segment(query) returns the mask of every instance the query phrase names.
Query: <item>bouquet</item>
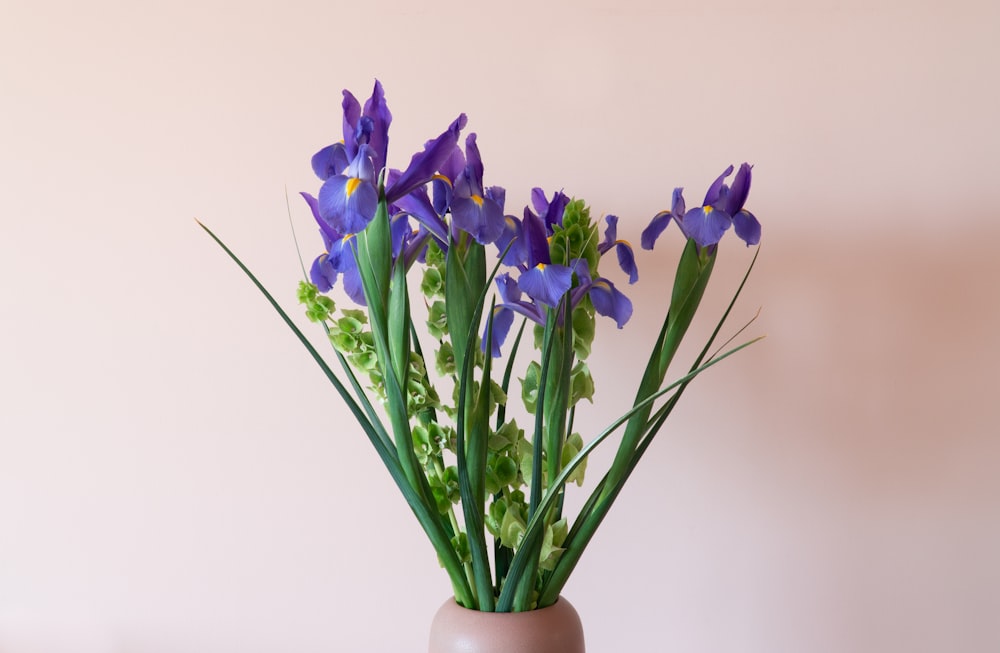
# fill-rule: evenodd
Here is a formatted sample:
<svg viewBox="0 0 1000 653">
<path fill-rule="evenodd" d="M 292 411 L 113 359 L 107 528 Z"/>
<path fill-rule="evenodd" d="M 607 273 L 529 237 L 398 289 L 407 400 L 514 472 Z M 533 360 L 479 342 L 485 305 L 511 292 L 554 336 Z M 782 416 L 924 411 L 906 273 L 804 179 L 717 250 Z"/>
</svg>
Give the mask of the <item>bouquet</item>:
<svg viewBox="0 0 1000 653">
<path fill-rule="evenodd" d="M 620 330 L 632 317 L 632 303 L 610 276 L 635 284 L 639 277 L 633 247 L 617 234 L 618 217 L 595 218 L 585 201 L 535 187 L 520 217 L 506 213 L 504 187 L 486 185 L 476 133 L 459 140 L 468 119 L 462 114 L 399 170 L 389 167 L 388 132 L 392 118 L 379 82 L 364 106 L 346 89 L 343 96 L 343 140 L 323 148 L 312 157 L 312 167 L 322 183 L 316 196 L 303 193 L 325 246 L 297 291 L 307 317 L 326 331 L 339 372 L 319 352 L 250 271 L 213 233 L 208 232 L 250 277 L 317 362 L 369 440 L 427 536 L 451 582 L 457 603 L 479 611 L 518 612 L 552 605 L 627 480 L 691 381 L 706 369 L 754 341 L 709 353 L 754 264 L 693 363 L 672 382 L 666 375 L 710 280 L 721 240 L 730 227 L 749 246 L 758 244 L 762 228 L 745 206 L 751 183 L 751 166 L 729 167 L 711 184 L 700 207 L 687 208 L 680 187 L 673 192 L 670 209 L 656 213 L 641 235 L 641 246 L 648 250 L 673 222 L 686 243 L 679 258 L 663 324 L 637 380 L 634 406 L 599 432 L 574 420 L 578 402 L 594 400 L 595 384 L 587 365 L 598 319 L 612 319 Z M 582 485 L 589 453 L 615 435 L 618 452 L 574 517 L 563 512 L 567 485 Z M 417 325 L 410 310 L 413 300 L 423 303 L 424 324 Z M 337 286 L 347 295 L 335 302 L 329 293 Z"/>
</svg>

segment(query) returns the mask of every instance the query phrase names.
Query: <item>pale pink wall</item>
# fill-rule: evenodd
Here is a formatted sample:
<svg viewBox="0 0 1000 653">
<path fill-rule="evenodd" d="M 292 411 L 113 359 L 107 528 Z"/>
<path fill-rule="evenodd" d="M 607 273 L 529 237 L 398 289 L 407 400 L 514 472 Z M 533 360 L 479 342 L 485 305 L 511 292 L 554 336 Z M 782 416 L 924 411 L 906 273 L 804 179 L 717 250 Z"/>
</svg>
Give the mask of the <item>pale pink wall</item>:
<svg viewBox="0 0 1000 653">
<path fill-rule="evenodd" d="M 769 338 L 704 378 L 635 476 L 566 591 L 583 615 L 592 651 L 777 652 L 1000 651 L 1000 443 L 994 398 L 1000 366 L 995 153 L 1000 147 L 999 11 L 988 2 L 512 3 L 493 9 L 450 3 L 8 2 L 0 20 L 0 646 L 2 653 L 422 651 L 429 617 L 448 591 L 447 581 L 379 464 L 315 368 L 258 296 L 195 226 L 195 216 L 215 227 L 292 309 L 298 267 L 287 224 L 284 191 L 316 190 L 307 158 L 338 133 L 340 89 L 363 91 L 379 76 L 396 118 L 390 155 L 397 166 L 460 111 L 467 112 L 485 158 L 488 182 L 507 186 L 509 207 L 522 206 L 532 185 L 561 188 L 623 218 L 623 232 L 632 239 L 678 184 L 697 196 L 728 162 L 756 163 L 751 207 L 765 224 L 762 257 L 738 316 L 764 309 L 753 331 Z M 623 335 L 606 328 L 594 364 L 606 398 L 592 413 L 603 422 L 625 401 L 616 373 L 653 335 L 667 262 L 645 257 L 634 322 Z M 730 240 L 709 303 L 717 306 L 751 254 Z M 307 257 L 318 249 L 303 206 L 291 203 Z"/>
</svg>

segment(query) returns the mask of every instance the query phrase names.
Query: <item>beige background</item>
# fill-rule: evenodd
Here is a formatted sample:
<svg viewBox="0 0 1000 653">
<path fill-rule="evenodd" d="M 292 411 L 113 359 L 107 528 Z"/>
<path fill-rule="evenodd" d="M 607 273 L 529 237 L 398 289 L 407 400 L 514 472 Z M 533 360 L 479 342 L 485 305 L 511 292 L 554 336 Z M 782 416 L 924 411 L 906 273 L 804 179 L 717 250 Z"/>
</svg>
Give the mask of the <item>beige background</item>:
<svg viewBox="0 0 1000 653">
<path fill-rule="evenodd" d="M 0 648 L 5 653 L 422 651 L 429 617 L 448 592 L 446 577 L 370 449 L 311 363 L 262 300 L 193 223 L 197 216 L 218 230 L 291 309 L 299 270 L 288 226 L 285 193 L 319 188 L 307 164 L 312 153 L 338 136 L 340 89 L 366 93 L 376 75 L 384 82 L 395 118 L 389 155 L 396 167 L 462 110 L 479 136 L 489 182 L 505 185 L 511 211 L 526 203 L 531 185 L 561 188 L 623 218 L 623 233 L 633 239 L 679 184 L 694 202 L 727 163 L 755 162 L 755 187 L 749 204 L 765 226 L 760 264 L 737 316 L 763 311 L 752 331 L 769 338 L 697 385 L 635 477 L 566 590 L 584 617 L 591 651 L 750 652 L 992 652 L 1000 650 L 1000 444 L 995 399 L 1000 361 L 997 277 L 1000 17 L 996 2 L 677 2 L 475 3 L 47 2 L 0 0 Z M 589 414 L 602 423 L 625 404 L 630 366 L 653 336 L 674 248 L 643 258 L 635 319 L 623 335 L 605 327 L 594 362 L 603 401 Z M 708 306 L 719 306 L 750 258 L 734 238 L 727 241 Z M 306 257 L 320 247 L 302 204 L 291 203 Z"/>
</svg>

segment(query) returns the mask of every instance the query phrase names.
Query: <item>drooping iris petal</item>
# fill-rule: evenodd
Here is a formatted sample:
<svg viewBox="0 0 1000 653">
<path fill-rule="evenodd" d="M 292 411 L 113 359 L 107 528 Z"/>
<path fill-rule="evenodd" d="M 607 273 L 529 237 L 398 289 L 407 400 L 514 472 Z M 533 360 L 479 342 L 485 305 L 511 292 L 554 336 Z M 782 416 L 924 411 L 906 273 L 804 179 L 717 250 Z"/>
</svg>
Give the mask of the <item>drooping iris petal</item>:
<svg viewBox="0 0 1000 653">
<path fill-rule="evenodd" d="M 744 241 L 749 246 L 759 244 L 761 235 L 761 225 L 753 214 L 746 210 L 741 210 L 733 216 L 733 224 L 736 235 Z"/>
<path fill-rule="evenodd" d="M 492 314 L 492 324 L 487 324 L 484 330 L 482 337 L 481 350 L 485 351 L 487 336 L 490 329 L 492 329 L 490 342 L 491 356 L 494 358 L 501 356 L 501 348 L 506 339 L 514 320 L 514 313 L 510 308 L 499 305 L 494 307 Z"/>
<path fill-rule="evenodd" d="M 512 303 L 520 300 L 522 294 L 520 289 L 516 280 L 511 277 L 508 273 L 502 273 L 496 276 L 495 280 L 502 303 Z"/>
<path fill-rule="evenodd" d="M 448 129 L 436 138 L 426 144 L 423 151 L 417 153 L 412 157 L 409 165 L 391 187 L 386 190 L 387 201 L 391 203 L 431 180 L 439 168 L 451 155 L 457 143 L 461 129 L 465 126 L 467 119 L 464 112 L 450 125 Z"/>
<path fill-rule="evenodd" d="M 350 162 L 343 143 L 335 143 L 322 149 L 313 156 L 311 161 L 311 165 L 314 172 L 321 180 L 325 180 L 332 176 L 342 173 L 348 166 Z"/>
<path fill-rule="evenodd" d="M 356 304 L 363 306 L 367 305 L 364 293 L 361 275 L 356 264 L 342 273 L 343 277 L 343 284 L 345 292 Z"/>
<path fill-rule="evenodd" d="M 670 223 L 671 219 L 682 219 L 686 211 L 685 201 L 683 195 L 683 188 L 678 187 L 673 190 L 671 210 L 667 211 L 662 211 L 656 214 L 641 235 L 641 245 L 643 249 L 652 250 L 657 239 Z"/>
<path fill-rule="evenodd" d="M 397 213 L 390 218 L 390 236 L 392 256 L 394 260 L 398 258 L 406 242 L 412 234 L 406 213 Z"/>
<path fill-rule="evenodd" d="M 590 297 L 596 311 L 600 314 L 614 319 L 618 328 L 621 329 L 628 321 L 632 315 L 633 309 L 631 301 L 608 280 L 600 277 L 591 284 L 589 291 Z"/>
<path fill-rule="evenodd" d="M 541 263 L 523 273 L 518 280 L 519 288 L 531 298 L 550 307 L 556 307 L 562 297 L 570 288 L 572 284 L 572 271 L 568 266 Z"/>
<path fill-rule="evenodd" d="M 329 260 L 328 253 L 323 253 L 314 260 L 310 270 L 310 279 L 320 292 L 329 292 L 335 284 L 337 279 L 338 273 L 333 267 Z"/>
<path fill-rule="evenodd" d="M 638 272 L 631 244 L 627 240 L 617 239 L 617 230 L 618 216 L 609 215 L 605 218 L 607 226 L 604 239 L 598 246 L 598 252 L 602 255 L 611 249 L 615 248 L 619 265 L 624 272 L 629 275 L 629 284 L 634 284 L 638 279 Z"/>
<path fill-rule="evenodd" d="M 360 305 L 366 305 L 360 273 L 357 263 L 356 250 L 356 241 L 353 235 L 348 235 L 333 243 L 329 250 L 328 260 L 333 268 L 342 274 L 344 291 L 354 302 Z"/>
<path fill-rule="evenodd" d="M 701 249 L 718 243 L 732 222 L 731 217 L 723 211 L 710 206 L 704 206 L 687 211 L 682 219 L 678 221 L 680 226 L 686 237 L 693 239 Z"/>
<path fill-rule="evenodd" d="M 310 208 L 312 214 L 321 231 L 322 236 L 327 250 L 329 250 L 331 243 L 341 238 L 342 234 L 336 232 L 330 224 L 321 217 L 317 199 L 308 193 L 302 192 L 300 194 L 304 199 Z"/>
<path fill-rule="evenodd" d="M 455 196 L 452 200 L 451 209 L 454 227 L 471 234 L 479 244 L 488 244 L 496 241 L 503 234 L 505 223 L 502 207 L 493 199 L 479 195 L 474 195 L 468 198 Z"/>
<path fill-rule="evenodd" d="M 668 210 L 657 213 L 653 218 L 649 224 L 643 231 L 641 235 L 641 245 L 643 249 L 652 250 L 657 239 L 670 223 L 673 217 L 672 212 Z"/>
<path fill-rule="evenodd" d="M 619 265 L 624 272 L 629 275 L 629 283 L 633 284 L 637 282 L 639 277 L 632 247 L 628 241 L 620 240 L 616 242 L 616 252 Z"/>
</svg>

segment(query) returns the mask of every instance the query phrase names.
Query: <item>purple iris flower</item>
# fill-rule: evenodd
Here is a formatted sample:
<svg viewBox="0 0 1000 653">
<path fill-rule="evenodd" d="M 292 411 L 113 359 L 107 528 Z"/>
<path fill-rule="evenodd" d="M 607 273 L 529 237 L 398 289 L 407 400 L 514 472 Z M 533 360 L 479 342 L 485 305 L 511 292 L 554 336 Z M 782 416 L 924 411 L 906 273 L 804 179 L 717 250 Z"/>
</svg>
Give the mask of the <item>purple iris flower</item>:
<svg viewBox="0 0 1000 653">
<path fill-rule="evenodd" d="M 598 246 L 598 252 L 602 255 L 614 248 L 618 259 L 619 265 L 624 272 L 629 275 L 629 284 L 635 284 L 638 279 L 638 272 L 632 247 L 628 240 L 617 239 L 617 230 L 618 216 L 608 215 L 606 219 L 607 226 L 604 239 Z"/>
<path fill-rule="evenodd" d="M 344 90 L 343 111 L 343 142 L 333 144 L 317 152 L 312 159 L 313 170 L 324 183 L 318 195 L 319 214 L 336 232 L 347 234 L 361 232 L 374 217 L 378 204 L 377 178 L 386 165 L 389 126 L 392 120 L 381 84 L 376 81 L 375 89 L 363 109 L 357 99 L 348 91 Z M 386 188 L 386 199 L 391 204 L 427 183 L 447 160 L 457 145 L 459 134 L 467 120 L 462 113 L 442 134 L 426 143 L 423 151 L 415 154 L 404 171 L 393 177 L 395 181 Z"/>
<path fill-rule="evenodd" d="M 361 278 L 352 241 L 353 235 L 345 235 L 338 232 L 321 216 L 317 199 L 307 193 L 300 193 L 310 207 L 315 220 L 319 226 L 326 250 L 315 259 L 310 270 L 310 279 L 321 292 L 329 292 L 336 283 L 338 276 L 342 275 L 344 290 L 351 299 L 361 305 L 366 305 Z"/>
<path fill-rule="evenodd" d="M 742 163 L 730 188 L 724 181 L 734 171 L 733 166 L 729 166 L 710 186 L 702 206 L 686 210 L 681 188 L 674 189 L 672 209 L 657 214 L 642 235 L 642 247 L 652 249 L 655 241 L 672 219 L 677 223 L 686 238 L 693 239 L 701 249 L 715 246 L 731 225 L 736 233 L 748 246 L 759 243 L 761 232 L 760 224 L 753 214 L 743 208 L 749 192 L 751 180 L 751 165 Z"/>
<path fill-rule="evenodd" d="M 572 271 L 569 267 L 551 263 L 548 240 L 545 227 L 540 218 L 526 208 L 522 224 L 524 245 L 527 256 L 527 270 L 522 273 L 518 281 L 520 289 L 537 301 L 554 308 L 562 297 L 572 286 Z"/>
<path fill-rule="evenodd" d="M 476 139 L 476 134 L 472 133 L 467 136 L 464 169 L 454 181 L 454 192 L 450 206 L 454 227 L 468 233 L 480 244 L 488 244 L 496 241 L 503 233 L 505 221 L 503 211 L 505 192 L 501 187 L 484 188 L 483 183 L 484 168 Z"/>
<path fill-rule="evenodd" d="M 324 181 L 332 176 L 341 174 L 356 157 L 361 145 L 370 145 L 374 168 L 377 172 L 385 165 L 388 140 L 388 130 L 392 117 L 385 102 L 384 92 L 380 82 L 376 80 L 371 98 L 366 103 L 363 110 L 358 100 L 347 90 L 343 90 L 343 141 L 324 147 L 312 157 L 312 168 L 319 178 Z"/>
<path fill-rule="evenodd" d="M 608 279 L 601 277 L 592 280 L 588 265 L 584 259 L 574 259 L 573 264 L 573 271 L 577 276 L 578 284 L 571 292 L 571 307 L 575 307 L 585 295 L 589 295 L 592 303 L 597 313 L 615 320 L 617 326 L 620 330 L 632 316 L 633 308 L 631 301 Z"/>
</svg>

